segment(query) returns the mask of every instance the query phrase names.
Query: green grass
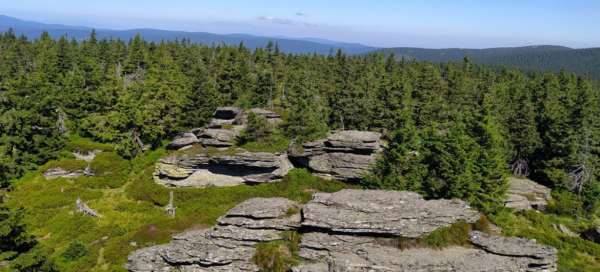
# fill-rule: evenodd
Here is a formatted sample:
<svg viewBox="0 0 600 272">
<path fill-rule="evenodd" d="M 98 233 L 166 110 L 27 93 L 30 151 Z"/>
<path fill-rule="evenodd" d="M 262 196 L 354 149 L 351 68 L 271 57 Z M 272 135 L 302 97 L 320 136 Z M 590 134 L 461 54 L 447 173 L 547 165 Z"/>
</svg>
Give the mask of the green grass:
<svg viewBox="0 0 600 272">
<path fill-rule="evenodd" d="M 342 183 L 322 180 L 314 177 L 304 170 L 292 170 L 282 182 L 255 186 L 240 186 L 224 188 L 188 189 L 168 189 L 154 183 L 152 176 L 156 162 L 169 153 L 163 149 L 158 149 L 144 154 L 130 161 L 124 160 L 111 151 L 106 151 L 98 155 L 91 165 L 97 176 L 72 179 L 57 179 L 50 181 L 45 180 L 42 175 L 43 171 L 30 172 L 14 183 L 14 189 L 10 192 L 6 204 L 10 207 L 26 207 L 26 212 L 24 220 L 30 232 L 34 234 L 43 248 L 50 252 L 50 257 L 60 271 L 125 271 L 122 267 L 131 251 L 143 247 L 168 242 L 173 234 L 192 228 L 205 227 L 215 224 L 217 218 L 239 203 L 253 197 L 285 197 L 301 202 L 308 202 L 315 191 L 333 192 L 348 187 Z M 101 214 L 102 218 L 87 217 L 75 212 L 75 201 L 78 197 Z M 175 218 L 168 217 L 164 212 L 163 207 L 168 201 L 170 190 L 174 191 L 177 214 Z M 63 159 L 49 163 L 45 166 L 86 167 L 82 162 L 71 159 Z M 85 248 L 85 254 L 73 253 L 79 249 Z"/>
<path fill-rule="evenodd" d="M 396 246 L 401 249 L 420 248 L 426 248 L 441 249 L 453 246 L 459 246 L 468 247 L 472 246 L 470 240 L 470 232 L 474 230 L 490 233 L 491 232 L 490 223 L 486 216 L 481 216 L 479 220 L 472 224 L 462 221 L 457 222 L 447 227 L 439 228 L 422 238 L 410 238 L 402 237 L 398 238 Z"/>
<path fill-rule="evenodd" d="M 93 140 L 74 135 L 70 135 L 66 144 L 65 150 L 73 152 L 85 152 L 97 150 L 110 152 L 115 150 L 112 144 L 101 143 L 95 142 Z"/>
<path fill-rule="evenodd" d="M 83 170 L 87 167 L 88 163 L 84 161 L 80 160 L 77 160 L 73 158 L 65 158 L 55 161 L 51 161 L 47 163 L 39 168 L 39 171 L 44 172 L 50 169 L 55 168 L 61 168 L 67 171 L 70 171 Z"/>
<path fill-rule="evenodd" d="M 290 144 L 290 140 L 286 137 L 278 133 L 272 135 L 268 138 L 260 141 L 244 143 L 241 147 L 249 151 L 254 152 L 267 152 L 276 153 L 285 152 L 288 148 Z"/>
<path fill-rule="evenodd" d="M 490 218 L 503 229 L 504 235 L 522 237 L 535 240 L 540 243 L 553 246 L 558 249 L 558 267 L 560 272 L 595 272 L 600 271 L 600 245 L 580 238 L 572 237 L 561 233 L 554 228 L 553 224 L 562 224 L 574 231 L 582 231 L 590 227 L 591 222 L 584 220 L 576 220 L 570 217 L 539 213 L 534 211 L 529 211 L 520 213 L 502 212 Z"/>
<path fill-rule="evenodd" d="M 267 272 L 285 272 L 290 270 L 294 266 L 298 264 L 300 260 L 298 254 L 300 239 L 300 235 L 295 232 L 285 232 L 282 236 L 282 240 L 257 244 L 255 256 L 253 256 L 253 260 L 260 269 L 260 271 Z"/>
</svg>

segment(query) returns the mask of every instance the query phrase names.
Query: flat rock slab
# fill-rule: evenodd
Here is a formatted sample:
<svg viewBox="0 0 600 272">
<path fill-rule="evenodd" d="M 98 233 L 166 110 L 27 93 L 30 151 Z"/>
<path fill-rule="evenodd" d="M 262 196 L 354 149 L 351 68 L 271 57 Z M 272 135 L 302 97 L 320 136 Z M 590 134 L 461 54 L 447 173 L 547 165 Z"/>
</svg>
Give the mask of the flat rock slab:
<svg viewBox="0 0 600 272">
<path fill-rule="evenodd" d="M 259 268 L 253 263 L 252 259 L 256 252 L 256 247 L 258 243 L 281 240 L 283 230 L 296 230 L 289 227 L 291 221 L 297 221 L 298 226 L 300 219 L 299 214 L 290 214 L 289 209 L 297 209 L 300 204 L 284 198 L 257 198 L 245 201 L 236 206 L 220 219 L 220 224 L 210 229 L 196 230 L 186 232 L 173 237 L 173 241 L 168 244 L 138 250 L 129 255 L 129 259 L 126 268 L 133 272 L 192 271 L 197 272 L 201 271 L 212 272 L 239 271 L 258 272 Z M 222 219 L 245 219 L 248 224 L 256 227 L 248 228 L 243 225 L 238 225 L 223 223 Z M 270 225 L 266 229 L 258 226 Z M 279 221 L 282 225 L 272 225 Z M 268 224 L 260 223 L 267 220 Z"/>
<path fill-rule="evenodd" d="M 507 199 L 505 202 L 505 206 L 517 210 L 529 210 L 527 209 L 545 210 L 547 206 L 547 201 L 551 200 L 551 189 L 528 179 L 512 177 L 508 179 L 509 183 L 509 189 L 507 193 Z"/>
<path fill-rule="evenodd" d="M 183 133 L 183 134 L 174 139 L 172 142 L 167 145 L 167 149 L 177 150 L 194 144 L 199 142 L 199 140 L 195 134 L 191 133 Z"/>
<path fill-rule="evenodd" d="M 470 208 L 463 200 L 425 200 L 418 194 L 411 192 L 364 190 L 343 190 L 336 193 L 317 193 L 310 202 L 303 207 L 304 220 L 301 226 L 323 229 L 330 231 L 344 233 L 389 235 L 413 238 L 421 237 L 428 234 L 441 227 L 449 226 L 459 221 L 464 221 L 472 223 L 478 220 L 480 216 L 478 212 Z"/>
<path fill-rule="evenodd" d="M 241 203 L 229 211 L 224 217 L 245 217 L 255 219 L 266 219 L 281 218 L 287 215 L 288 212 L 293 209 L 299 209 L 300 205 L 298 203 L 285 198 L 252 198 Z"/>
<path fill-rule="evenodd" d="M 378 271 L 384 272 L 395 271 L 455 271 L 468 272 L 491 271 L 505 272 L 520 271 L 556 271 L 556 250 L 525 239 L 492 236 L 474 232 L 471 236 L 477 243 L 474 248 L 468 248 L 455 246 L 442 249 L 414 248 L 403 250 L 395 246 L 388 240 L 383 240 L 379 237 L 317 233 L 304 233 L 300 246 L 300 256 L 309 261 L 292 269 L 297 272 Z M 489 248 L 478 248 L 482 244 L 490 246 Z M 520 244 L 524 245 L 524 249 L 517 249 Z"/>
<path fill-rule="evenodd" d="M 253 184 L 266 183 L 278 181 L 286 175 L 293 166 L 287 158 L 286 154 L 278 154 L 259 152 L 249 152 L 242 149 L 220 152 L 211 155 L 206 149 L 192 154 L 186 154 L 168 157 L 161 160 L 156 166 L 154 178 L 157 183 L 168 187 L 203 187 L 214 186 L 221 187 L 234 186 L 244 184 Z"/>
</svg>

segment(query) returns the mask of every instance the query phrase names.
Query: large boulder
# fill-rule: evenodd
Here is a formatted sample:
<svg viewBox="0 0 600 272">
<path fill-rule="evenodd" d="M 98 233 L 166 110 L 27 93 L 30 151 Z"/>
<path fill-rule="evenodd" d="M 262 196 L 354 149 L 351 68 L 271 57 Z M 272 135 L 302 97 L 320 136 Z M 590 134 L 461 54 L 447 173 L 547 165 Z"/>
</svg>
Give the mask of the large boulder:
<svg viewBox="0 0 600 272">
<path fill-rule="evenodd" d="M 455 246 L 442 249 L 418 248 L 412 248 L 403 250 L 388 243 L 383 242 L 377 237 L 355 236 L 321 233 L 311 233 L 303 235 L 301 244 L 300 256 L 311 262 L 305 263 L 293 268 L 294 272 L 358 272 L 367 271 L 382 272 L 395 271 L 399 272 L 430 271 L 454 271 L 469 272 L 492 271 L 504 272 L 509 271 L 538 271 L 543 272 L 557 271 L 556 265 L 557 253 L 554 248 L 541 245 L 526 239 L 492 236 L 477 232 L 472 232 L 471 237 L 473 248 Z"/>
<path fill-rule="evenodd" d="M 303 207 L 303 219 L 302 225 L 306 227 L 317 228 L 335 232 L 354 234 L 390 235 L 414 238 L 424 236 L 441 227 L 449 226 L 459 221 L 464 221 L 472 223 L 478 220 L 480 216 L 478 212 L 470 208 L 463 200 L 424 200 L 419 194 L 411 192 L 390 191 L 343 190 L 335 193 L 317 193 L 309 203 Z"/>
<path fill-rule="evenodd" d="M 129 255 L 128 262 L 125 267 L 131 272 L 178 271 L 208 271 L 212 272 L 239 271 L 251 271 L 256 272 L 260 270 L 252 261 L 258 243 L 281 240 L 283 230 L 289 230 L 292 225 L 299 226 L 300 218 L 298 214 L 299 204 L 283 198 L 254 198 L 241 203 L 219 219 L 219 225 L 209 229 L 189 231 L 173 237 L 173 241 L 168 244 L 138 250 Z M 228 223 L 230 219 L 243 219 L 249 227 Z M 278 219 L 282 223 L 281 227 L 275 223 Z M 269 226 L 263 228 L 257 226 Z"/>
<path fill-rule="evenodd" d="M 505 202 L 505 206 L 517 210 L 523 210 L 534 209 L 542 211 L 546 209 L 548 201 L 552 199 L 551 194 L 551 189 L 528 179 L 511 177 L 509 180 L 509 189 L 507 193 L 507 198 Z"/>
<path fill-rule="evenodd" d="M 235 107 L 218 107 L 213 114 L 213 118 L 208 126 L 210 128 L 221 128 L 225 126 L 241 125 L 243 116 L 243 110 L 239 108 Z"/>
<path fill-rule="evenodd" d="M 187 146 L 189 146 L 199 142 L 199 141 L 196 135 L 192 133 L 183 133 L 176 138 L 170 143 L 167 145 L 167 149 L 173 149 L 175 150 L 183 148 Z"/>
<path fill-rule="evenodd" d="M 359 180 L 369 171 L 376 161 L 376 157 L 383 147 L 380 133 L 364 131 L 341 131 L 335 133 L 324 139 L 312 142 L 303 143 L 301 148 L 292 146 L 289 151 L 289 155 L 292 162 L 302 167 L 307 168 L 315 174 L 319 176 L 350 182 Z"/>
<path fill-rule="evenodd" d="M 277 154 L 257 152 L 250 152 L 240 149 L 234 149 L 212 154 L 205 150 L 180 155 L 176 155 L 161 159 L 157 164 L 154 176 L 157 183 L 170 187 L 195 187 L 218 186 L 233 186 L 243 184 L 256 184 L 277 181 L 287 174 L 289 170 L 293 167 L 285 154 Z"/>
</svg>

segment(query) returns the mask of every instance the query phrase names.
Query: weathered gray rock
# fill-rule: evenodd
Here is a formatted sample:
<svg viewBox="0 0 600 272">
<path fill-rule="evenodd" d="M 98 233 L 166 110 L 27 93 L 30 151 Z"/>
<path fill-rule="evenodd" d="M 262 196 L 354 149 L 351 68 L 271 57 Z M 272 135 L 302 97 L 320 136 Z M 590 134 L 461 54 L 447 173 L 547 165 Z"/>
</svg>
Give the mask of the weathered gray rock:
<svg viewBox="0 0 600 272">
<path fill-rule="evenodd" d="M 541 245 L 528 239 L 496 236 L 489 235 L 481 232 L 473 231 L 470 236 L 470 239 L 472 243 L 489 253 L 502 256 L 509 256 L 526 260 L 527 267 L 532 271 L 557 271 L 556 261 L 557 263 L 557 250 L 551 246 Z"/>
<path fill-rule="evenodd" d="M 317 193 L 309 203 L 304 206 L 303 211 L 304 220 L 301 224 L 306 227 L 320 228 L 336 232 L 363 234 L 372 234 L 391 235 L 415 238 L 428 234 L 438 228 L 448 226 L 461 220 L 472 223 L 478 220 L 480 216 L 478 212 L 470 208 L 463 200 L 434 200 L 426 201 L 418 194 L 411 192 L 351 190 L 343 190 L 334 194 L 322 193 Z"/>
<path fill-rule="evenodd" d="M 155 174 L 155 181 L 160 184 L 171 187 L 195 187 L 218 186 L 233 186 L 243 184 L 253 184 L 277 181 L 287 174 L 289 170 L 293 167 L 285 154 L 278 154 L 255 152 L 250 152 L 240 149 L 213 154 L 209 154 L 206 149 L 194 153 L 168 157 L 163 159 L 157 164 Z"/>
<path fill-rule="evenodd" d="M 290 159 L 296 164 L 309 169 L 314 173 L 319 176 L 347 181 L 356 181 L 361 179 L 365 173 L 367 173 L 376 161 L 376 156 L 383 149 L 380 133 L 363 131 L 341 131 L 331 135 L 326 139 L 312 142 L 304 143 L 301 148 L 291 147 L 289 153 Z"/>
<path fill-rule="evenodd" d="M 47 180 L 51 180 L 59 178 L 63 178 L 72 179 L 77 178 L 84 175 L 85 169 L 68 171 L 62 168 L 58 167 L 55 168 L 53 168 L 49 169 L 43 173 L 44 178 Z"/>
<path fill-rule="evenodd" d="M 218 107 L 213 114 L 213 118 L 207 128 L 222 128 L 225 126 L 242 125 L 243 121 L 243 110 L 239 108 L 235 107 Z"/>
<path fill-rule="evenodd" d="M 198 140 L 201 144 L 205 146 L 220 147 L 229 147 L 234 145 L 236 139 L 239 135 L 241 130 L 239 129 L 218 129 L 208 128 L 210 129 L 205 129 L 199 132 L 198 136 Z"/>
<path fill-rule="evenodd" d="M 278 240 L 282 239 L 282 231 L 278 230 L 286 227 L 284 226 L 263 229 L 257 228 L 247 228 L 220 222 L 220 224 L 210 229 L 190 231 L 173 237 L 173 241 L 168 244 L 139 250 L 130 255 L 126 268 L 131 272 L 173 271 L 167 269 L 179 269 L 176 271 L 207 271 L 214 272 L 237 271 L 259 271 L 258 267 L 253 263 L 252 258 L 256 252 L 255 248 L 258 243 Z M 259 221 L 277 219 L 284 219 L 290 216 L 289 210 L 299 207 L 298 203 L 286 199 L 278 198 L 267 199 L 263 198 L 246 200 L 228 212 L 223 218 L 245 218 L 252 221 Z M 251 225 L 262 225 L 259 223 Z"/>
<path fill-rule="evenodd" d="M 407 234 L 412 235 L 430 233 L 431 225 L 443 226 L 457 220 L 474 221 L 479 215 L 463 203 L 454 201 L 425 201 L 415 193 L 345 190 L 335 194 L 317 194 L 312 202 L 303 207 L 304 221 L 299 231 L 302 235 L 299 254 L 303 259 L 302 263 L 290 270 L 297 272 L 402 272 L 457 271 L 472 272 L 487 271 L 510 272 L 514 271 L 549 272 L 556 271 L 557 250 L 526 239 L 501 237 L 473 231 L 470 236 L 473 247 L 450 247 L 442 249 L 418 248 L 403 249 L 399 247 L 399 235 Z M 131 272 L 168 271 L 208 271 L 212 272 L 231 271 L 260 271 L 252 261 L 258 243 L 282 239 L 282 230 L 298 230 L 290 225 L 300 225 L 300 217 L 297 212 L 300 204 L 283 198 L 253 198 L 239 204 L 218 220 L 218 225 L 210 229 L 191 231 L 174 236 L 172 243 L 139 250 L 131 254 L 126 268 Z M 317 215 L 323 216 L 317 222 L 334 222 L 326 226 L 313 224 Z M 339 215 L 331 213 L 313 213 L 322 209 L 338 211 Z M 422 223 L 423 230 L 415 230 L 407 225 Z M 244 224 L 238 224 L 230 219 L 244 219 Z M 325 205 L 315 209 L 310 205 Z M 342 228 L 334 228 L 340 221 Z"/>
<path fill-rule="evenodd" d="M 129 255 L 127 264 L 125 266 L 126 269 L 133 272 L 171 272 L 173 267 L 164 260 L 160 254 L 161 251 L 167 248 L 167 245 L 159 245 L 155 246 L 141 249 L 134 252 Z"/>
<path fill-rule="evenodd" d="M 300 247 L 300 256 L 310 261 L 292 269 L 297 272 L 382 271 L 463 271 L 467 272 L 486 271 L 556 271 L 556 250 L 550 247 L 539 245 L 526 239 L 497 237 L 475 232 L 471 235 L 475 245 L 483 248 L 450 247 L 440 250 L 425 248 L 414 248 L 402 250 L 395 246 L 390 238 L 314 233 L 304 233 Z M 517 248 L 522 244 L 524 248 Z"/>
<path fill-rule="evenodd" d="M 178 137 L 168 144 L 167 148 L 170 149 L 176 150 L 192 145 L 196 143 L 200 143 L 196 135 L 192 133 L 183 133 Z"/>
<path fill-rule="evenodd" d="M 300 227 L 301 216 L 299 211 L 300 207 L 297 203 L 284 198 L 253 198 L 240 204 L 230 211 L 224 216 L 218 219 L 218 225 L 230 225 L 250 229 L 263 229 L 286 230 L 292 230 Z"/>
<path fill-rule="evenodd" d="M 542 211 L 546 209 L 547 205 L 547 201 L 551 200 L 551 189 L 528 179 L 510 177 L 509 180 L 509 189 L 507 193 L 507 199 L 504 206 L 518 210 L 523 210 L 534 209 Z"/>
</svg>

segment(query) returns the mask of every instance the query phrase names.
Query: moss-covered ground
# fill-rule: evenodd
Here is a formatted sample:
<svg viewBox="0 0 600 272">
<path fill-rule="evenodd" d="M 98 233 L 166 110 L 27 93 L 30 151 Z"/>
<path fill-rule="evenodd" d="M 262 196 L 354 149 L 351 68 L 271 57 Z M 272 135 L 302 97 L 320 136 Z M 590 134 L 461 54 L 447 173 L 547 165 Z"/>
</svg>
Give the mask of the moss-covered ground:
<svg viewBox="0 0 600 272">
<path fill-rule="evenodd" d="M 217 218 L 240 202 L 253 197 L 284 197 L 306 203 L 316 191 L 333 192 L 349 186 L 338 182 L 321 180 L 300 169 L 294 170 L 279 183 L 221 188 L 190 189 L 169 189 L 154 183 L 152 177 L 156 161 L 169 153 L 163 149 L 148 152 L 130 161 L 122 159 L 112 151 L 112 147 L 95 143 L 83 138 L 72 138 L 60 159 L 51 162 L 15 181 L 13 190 L 7 195 L 7 205 L 14 208 L 25 207 L 26 211 L 25 220 L 29 229 L 50 254 L 51 258 L 60 271 L 124 271 L 123 266 L 129 252 L 142 247 L 168 242 L 172 234 L 193 228 L 203 228 L 214 224 Z M 505 235 L 530 238 L 555 247 L 559 250 L 559 270 L 569 272 L 600 271 L 600 245 L 561 233 L 554 225 L 562 224 L 574 231 L 583 231 L 593 224 L 588 220 L 575 218 L 568 215 L 543 214 L 538 212 L 522 212 L 505 211 L 489 216 L 490 220 L 502 228 Z M 296 261 L 296 238 L 262 246 L 256 260 L 268 270 L 277 271 Z M 453 245 L 467 244 L 466 235 L 470 229 L 484 229 L 488 221 L 470 225 L 459 224 L 435 232 L 417 244 L 438 248 Z M 49 168 L 58 167 L 74 170 L 85 168 L 87 163 L 75 160 L 70 151 L 104 150 L 89 164 L 97 176 L 72 179 L 45 180 L 41 173 Z M 104 216 L 100 218 L 87 217 L 75 212 L 75 200 L 79 197 Z M 176 218 L 169 218 L 164 211 L 171 190 L 175 193 Z M 410 241 L 400 241 L 400 246 L 411 247 Z M 277 252 L 281 258 L 270 258 L 269 252 Z"/>
<path fill-rule="evenodd" d="M 66 179 L 45 180 L 42 174 L 47 168 L 62 167 L 74 170 L 85 168 L 87 163 L 76 160 L 65 151 L 63 158 L 50 162 L 35 172 L 30 173 L 15 182 L 6 204 L 11 207 L 23 207 L 27 210 L 25 220 L 29 229 L 46 249 L 51 252 L 51 258 L 60 271 L 122 271 L 128 253 L 138 248 L 168 242 L 172 234 L 192 228 L 201 228 L 214 224 L 217 218 L 240 202 L 253 197 L 285 197 L 302 202 L 307 202 L 315 191 L 337 191 L 347 186 L 342 183 L 317 179 L 304 170 L 293 170 L 282 182 L 255 186 L 241 186 L 224 188 L 184 189 L 168 189 L 154 183 L 152 177 L 155 161 L 168 154 L 163 148 L 149 152 L 131 161 L 122 159 L 106 146 L 101 146 L 103 151 L 89 164 L 97 176 Z M 78 197 L 104 216 L 97 218 L 85 216 L 75 211 L 75 202 Z M 66 151 L 99 149 L 96 144 L 85 139 L 77 138 L 67 146 Z M 168 217 L 164 211 L 171 190 L 174 194 L 177 211 L 175 218 Z"/>
</svg>

